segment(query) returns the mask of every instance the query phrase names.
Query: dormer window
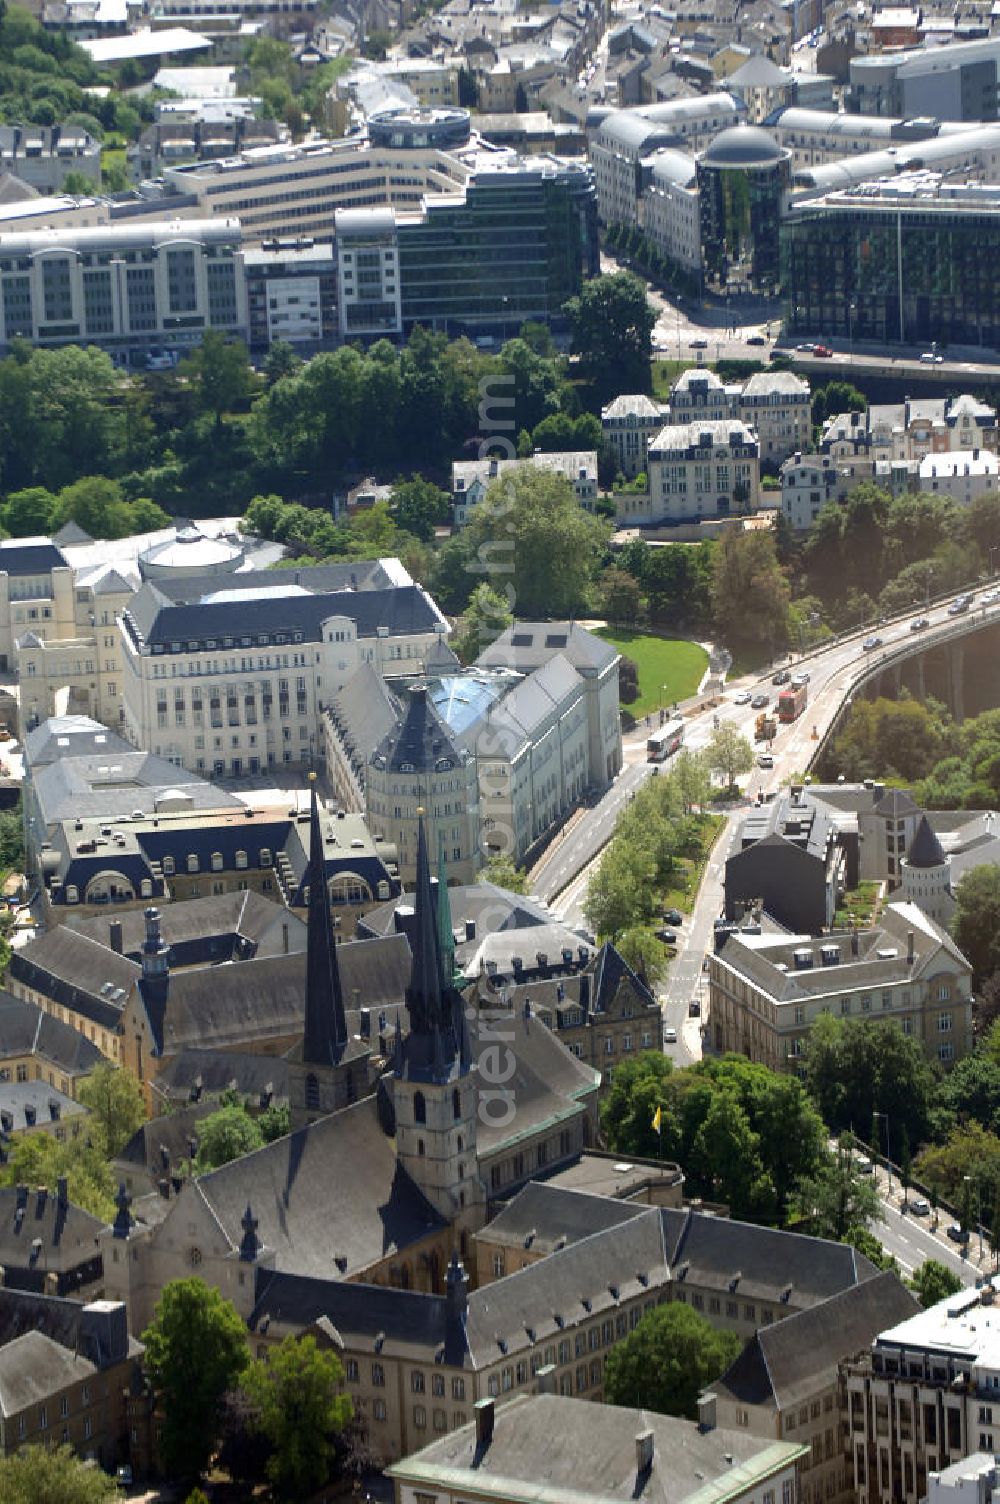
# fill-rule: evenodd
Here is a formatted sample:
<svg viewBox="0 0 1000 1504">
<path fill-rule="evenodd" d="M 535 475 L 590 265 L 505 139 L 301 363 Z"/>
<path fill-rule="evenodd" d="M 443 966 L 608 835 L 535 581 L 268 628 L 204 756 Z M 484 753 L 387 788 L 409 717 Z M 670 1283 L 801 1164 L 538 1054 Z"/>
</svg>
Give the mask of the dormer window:
<svg viewBox="0 0 1000 1504">
<path fill-rule="evenodd" d="M 199 859 L 197 855 L 193 854 L 189 854 L 187 858 L 187 873 L 197 873 L 199 870 Z"/>
<path fill-rule="evenodd" d="M 223 868 L 223 858 L 221 852 L 213 852 L 211 856 L 211 869 L 214 871 L 221 871 Z"/>
</svg>

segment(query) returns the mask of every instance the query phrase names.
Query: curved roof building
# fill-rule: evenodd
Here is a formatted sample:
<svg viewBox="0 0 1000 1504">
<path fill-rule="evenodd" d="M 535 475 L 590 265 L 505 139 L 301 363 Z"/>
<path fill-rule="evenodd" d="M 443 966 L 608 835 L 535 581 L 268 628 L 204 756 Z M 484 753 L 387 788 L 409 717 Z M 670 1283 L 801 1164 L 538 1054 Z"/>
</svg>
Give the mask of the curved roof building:
<svg viewBox="0 0 1000 1504">
<path fill-rule="evenodd" d="M 142 580 L 176 580 L 209 573 L 228 574 L 237 572 L 243 564 L 245 556 L 243 546 L 221 537 L 209 537 L 191 523 L 177 529 L 175 536 L 151 545 L 137 560 Z"/>
</svg>

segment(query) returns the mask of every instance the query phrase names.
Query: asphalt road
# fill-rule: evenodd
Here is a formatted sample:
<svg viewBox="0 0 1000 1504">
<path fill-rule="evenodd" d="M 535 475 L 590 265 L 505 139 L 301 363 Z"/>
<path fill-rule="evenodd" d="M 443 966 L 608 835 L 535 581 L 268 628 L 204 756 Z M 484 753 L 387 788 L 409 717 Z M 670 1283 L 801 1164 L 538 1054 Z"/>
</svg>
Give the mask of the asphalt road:
<svg viewBox="0 0 1000 1504">
<path fill-rule="evenodd" d="M 804 714 L 793 724 L 780 727 L 770 750 L 774 759 L 773 770 L 757 767 L 742 780 L 743 800 L 730 811 L 726 827 L 719 835 L 691 914 L 679 930 L 679 945 L 661 990 L 665 1027 L 677 1031 L 677 1044 L 667 1044 L 668 1051 L 679 1065 L 701 1057 L 700 1025 L 706 1025 L 707 988 L 703 984 L 703 960 L 711 948 L 714 921 L 722 911 L 724 863 L 732 842 L 735 825 L 759 791 L 770 792 L 806 769 L 816 746 L 837 713 L 860 667 L 869 665 L 902 646 L 930 643 L 942 629 L 955 627 L 955 619 L 947 616 L 947 600 L 926 610 L 920 609 L 877 630 L 883 644 L 873 652 L 862 647 L 870 626 L 796 663 L 782 661 L 784 666 L 809 672 L 809 704 Z M 548 903 L 562 921 L 575 928 L 584 928 L 582 908 L 587 883 L 625 802 L 653 771 L 645 761 L 646 725 L 641 725 L 625 739 L 625 767 L 605 795 L 556 841 L 532 875 L 531 892 Z M 684 744 L 693 751 L 707 746 L 716 719 L 734 724 L 752 742 L 757 712 L 749 705 L 736 705 L 736 695 L 766 693 L 772 709 L 778 690 L 770 683 L 774 664 L 763 676 L 732 681 L 719 708 L 688 716 Z M 1000 616 L 1000 605 L 975 610 L 960 622 L 978 622 L 989 610 Z M 910 622 L 926 614 L 931 625 L 919 634 L 910 631 Z M 696 996 L 701 1004 L 701 1020 L 689 1018 L 689 1005 Z"/>
<path fill-rule="evenodd" d="M 947 1237 L 946 1228 L 951 1218 L 941 1213 L 936 1231 L 932 1215 L 917 1216 L 901 1210 L 901 1190 L 895 1176 L 890 1193 L 884 1173 L 880 1170 L 878 1174 L 878 1186 L 882 1208 L 882 1216 L 872 1229 L 887 1251 L 895 1257 L 905 1275 L 910 1275 L 926 1260 L 932 1258 L 943 1264 L 967 1285 L 974 1285 L 978 1276 L 994 1271 L 988 1243 L 984 1238 L 984 1256 L 980 1264 L 978 1235 L 969 1240 L 967 1259 L 962 1257 L 960 1246 Z"/>
</svg>

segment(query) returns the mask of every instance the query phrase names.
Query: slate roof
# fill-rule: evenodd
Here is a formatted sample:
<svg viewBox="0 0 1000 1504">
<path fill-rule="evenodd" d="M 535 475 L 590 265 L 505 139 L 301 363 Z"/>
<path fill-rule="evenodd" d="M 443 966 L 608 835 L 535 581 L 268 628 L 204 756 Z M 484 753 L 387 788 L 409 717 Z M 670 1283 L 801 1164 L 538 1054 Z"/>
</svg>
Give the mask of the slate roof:
<svg viewBox="0 0 1000 1504">
<path fill-rule="evenodd" d="M 269 1087 L 274 1102 L 282 1103 L 288 1100 L 288 1070 L 286 1060 L 281 1057 L 221 1049 L 192 1049 L 184 1049 L 167 1060 L 153 1083 L 154 1092 L 172 1101 L 191 1101 L 193 1092 L 199 1092 L 198 1100 L 207 1100 L 213 1109 L 217 1104 L 214 1100 L 234 1084 L 241 1095 L 259 1100 Z"/>
<path fill-rule="evenodd" d="M 513 1144 L 546 1125 L 555 1125 L 580 1115 L 587 1098 L 597 1093 L 601 1075 L 575 1057 L 540 1020 L 513 1016 L 510 1012 L 490 1013 L 479 1011 L 469 1023 L 474 1063 L 479 1060 L 480 1052 L 494 1049 L 500 1037 L 515 1059 L 514 1075 L 503 1084 L 516 1111 L 510 1123 L 480 1121 L 477 1127 L 477 1148 L 480 1156 L 492 1154 L 508 1143 Z"/>
<path fill-rule="evenodd" d="M 758 1497 L 766 1480 L 805 1454 L 805 1447 L 767 1440 L 741 1431 L 703 1430 L 689 1420 L 549 1394 L 516 1396 L 496 1409 L 493 1433 L 488 1446 L 477 1446 L 475 1423 L 454 1430 L 389 1469 L 389 1476 L 463 1497 L 470 1492 L 515 1501 L 617 1500 L 627 1504 L 641 1498 L 647 1504 L 720 1504 L 732 1496 Z M 636 1477 L 636 1436 L 649 1430 L 654 1435 L 654 1456 L 648 1475 Z"/>
<path fill-rule="evenodd" d="M 124 739 L 88 716 L 68 715 L 50 717 L 28 732 L 24 739 L 26 760 L 33 770 L 64 757 L 77 755 L 93 750 L 110 753 L 127 753 L 135 751 Z"/>
<path fill-rule="evenodd" d="M 248 1203 L 259 1220 L 258 1238 L 274 1254 L 276 1270 L 325 1279 L 351 1276 L 447 1225 L 396 1162 L 394 1144 L 380 1126 L 375 1098 L 370 1097 L 195 1180 L 189 1192 L 202 1197 L 234 1249 L 242 1242 L 241 1221 Z"/>
<path fill-rule="evenodd" d="M 0 1135 L 20 1132 L 57 1121 L 64 1121 L 84 1117 L 86 1109 L 67 1094 L 51 1085 L 44 1079 L 0 1082 Z"/>
<path fill-rule="evenodd" d="M 945 854 L 938 838 L 930 824 L 925 814 L 919 822 L 912 842 L 905 858 L 908 865 L 912 868 L 930 868 L 944 865 L 946 861 Z"/>
<path fill-rule="evenodd" d="M 60 549 L 49 540 L 40 538 L 12 540 L 0 542 L 0 573 L 6 573 L 11 576 L 32 576 L 46 574 L 55 568 L 69 567 L 69 562 Z"/>
<path fill-rule="evenodd" d="M 562 1188 L 532 1180 L 518 1192 L 477 1235 L 485 1242 L 547 1254 L 648 1213 L 650 1206 L 637 1202 L 626 1202 Z"/>
<path fill-rule="evenodd" d="M 349 749 L 364 762 L 396 725 L 399 719 L 399 709 L 383 678 L 369 661 L 365 659 L 335 698 L 332 710 L 332 717 Z"/>
<path fill-rule="evenodd" d="M 69 1387 L 93 1377 L 98 1372 L 95 1364 L 40 1331 L 27 1331 L 0 1349 L 0 1414 L 8 1418 L 61 1393 Z"/>
<path fill-rule="evenodd" d="M 202 651 L 207 640 L 219 641 L 225 636 L 250 636 L 300 633 L 303 641 L 321 641 L 324 621 L 340 615 L 354 622 L 358 638 L 375 637 L 382 626 L 388 629 L 389 637 L 446 630 L 445 620 L 423 588 L 415 585 L 373 590 L 342 590 L 324 593 L 279 593 L 294 586 L 284 570 L 267 573 L 267 586 L 248 586 L 242 575 L 234 576 L 240 590 L 239 599 L 174 604 L 158 585 L 146 582 L 133 598 L 121 620 L 136 646 L 169 646 L 174 640 L 184 644 L 186 650 Z M 250 592 L 258 587 L 261 596 L 255 600 Z"/>
<path fill-rule="evenodd" d="M 382 589 L 412 581 L 398 559 L 355 560 L 274 570 L 245 570 L 221 576 L 214 573 L 190 574 L 178 579 L 167 578 L 156 581 L 157 592 L 173 603 L 195 603 L 205 594 L 270 588 L 278 584 L 296 585 L 311 593 L 322 594 L 351 590 L 362 592 L 373 588 Z"/>
<path fill-rule="evenodd" d="M 13 996 L 4 990 L 0 990 L 0 1059 L 36 1053 L 66 1075 L 84 1075 L 89 1073 L 105 1058 L 95 1045 L 78 1030 L 28 1001 Z"/>
<path fill-rule="evenodd" d="M 235 1049 L 248 1041 L 302 1034 L 304 1015 L 306 955 L 302 952 L 244 961 L 237 966 L 205 967 L 169 975 L 165 1006 L 141 988 L 156 1037 L 166 1055 L 190 1048 Z M 345 1003 L 377 1009 L 400 1002 L 409 976 L 410 950 L 404 934 L 373 940 L 348 942 L 337 948 Z"/>
<path fill-rule="evenodd" d="M 556 653 L 510 690 L 493 708 L 489 718 L 489 728 L 496 750 L 513 759 L 552 716 L 555 709 L 564 715 L 569 707 L 567 702 L 576 689 L 578 699 L 583 691 L 581 677 L 562 653 Z M 463 733 L 463 741 L 474 748 L 482 733 L 482 722 L 480 717 Z"/>
<path fill-rule="evenodd" d="M 679 1209 L 663 1208 L 660 1213 L 663 1221 L 666 1252 L 676 1279 L 773 1303 L 778 1313 L 784 1305 L 799 1309 L 816 1304 L 845 1289 L 875 1276 L 875 1266 L 849 1245 Z"/>
<path fill-rule="evenodd" d="M 41 1192 L 23 1187 L 1 1187 L 0 1192 L 0 1265 L 6 1272 L 8 1284 L 24 1285 L 26 1274 L 36 1278 L 40 1286 L 45 1273 L 52 1271 L 66 1274 L 99 1258 L 97 1238 L 104 1225 L 102 1221 L 71 1202 L 60 1203 L 57 1188 L 51 1188 L 43 1198 Z M 35 1240 L 40 1240 L 40 1248 L 35 1252 Z"/>
<path fill-rule="evenodd" d="M 883 817 L 898 819 L 918 812 L 920 808 L 905 790 L 893 789 L 886 793 L 882 800 L 875 807 L 875 813 Z"/>
<path fill-rule="evenodd" d="M 759 1329 L 723 1376 L 712 1386 L 717 1395 L 744 1405 L 772 1405 L 779 1410 L 794 1408 L 831 1382 L 838 1363 L 868 1349 L 876 1336 L 883 1330 L 909 1318 L 921 1310 L 919 1301 L 900 1281 L 895 1272 L 887 1271 L 846 1289 L 817 1304 Z"/>
<path fill-rule="evenodd" d="M 289 922 L 289 946 L 296 951 L 304 949 L 305 927 L 302 918 L 254 891 L 248 890 L 169 903 L 161 908 L 160 930 L 164 943 L 172 949 L 170 965 L 194 964 L 194 950 L 202 964 L 215 964 L 222 961 L 244 959 L 247 947 L 256 947 L 270 926 L 278 919 Z M 141 908 L 92 917 L 70 914 L 65 926 L 107 947 L 111 921 L 121 924 L 124 956 L 141 963 L 141 951 L 145 936 L 145 920 Z"/>
<path fill-rule="evenodd" d="M 378 1353 L 396 1357 L 424 1359 L 437 1350 L 448 1351 L 447 1362 L 459 1367 L 468 1357 L 464 1334 L 449 1332 L 448 1303 L 445 1297 L 356 1282 L 348 1283 L 331 1279 L 311 1279 L 274 1272 L 257 1266 L 257 1301 L 248 1322 L 251 1331 L 261 1332 L 273 1323 L 298 1329 L 320 1322 L 328 1333 L 336 1332 L 353 1348 L 370 1347 L 373 1357 Z"/>
<path fill-rule="evenodd" d="M 103 944 L 60 925 L 39 934 L 25 945 L 14 950 L 8 968 L 10 978 L 110 1030 L 117 1028 L 128 993 L 142 972 L 140 967 Z"/>
<path fill-rule="evenodd" d="M 423 682 L 410 685 L 400 721 L 388 733 L 378 747 L 377 755 L 382 758 L 390 771 L 399 772 L 406 766 L 407 771 L 430 772 L 440 760 L 448 758 L 455 762 L 464 762 L 465 756 L 451 730 L 437 710 Z"/>
<path fill-rule="evenodd" d="M 140 809 L 149 817 L 156 813 L 158 800 L 168 791 L 182 793 L 193 813 L 241 807 L 235 797 L 194 774 L 185 771 L 152 753 L 110 745 L 118 740 L 108 733 L 108 745 L 100 745 L 100 736 L 93 736 L 94 747 L 81 745 L 75 736 L 71 746 L 43 765 L 35 765 L 28 749 L 35 793 L 42 821 L 51 834 L 58 822 L 68 822 L 72 827 L 77 819 L 113 819 Z"/>
<path fill-rule="evenodd" d="M 572 621 L 533 622 L 516 621 L 476 658 L 476 667 L 498 667 L 523 672 L 529 672 L 560 652 L 575 669 L 585 677 L 598 673 L 609 667 L 618 657 L 617 650 L 603 639 Z"/>
</svg>

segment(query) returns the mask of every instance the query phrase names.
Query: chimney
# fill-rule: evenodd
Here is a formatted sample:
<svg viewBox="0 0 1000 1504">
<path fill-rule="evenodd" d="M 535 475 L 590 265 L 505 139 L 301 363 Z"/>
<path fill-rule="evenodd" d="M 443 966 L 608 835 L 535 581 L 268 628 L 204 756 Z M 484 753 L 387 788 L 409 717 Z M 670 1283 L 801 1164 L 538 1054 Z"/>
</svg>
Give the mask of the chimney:
<svg viewBox="0 0 1000 1504">
<path fill-rule="evenodd" d="M 652 1467 L 654 1458 L 655 1444 L 654 1432 L 651 1428 L 637 1434 L 635 1439 L 636 1455 L 636 1469 L 637 1477 L 640 1481 L 648 1474 Z"/>
<path fill-rule="evenodd" d="M 912 966 L 915 959 L 915 942 L 914 931 L 911 929 L 907 931 L 907 963 Z"/>
<path fill-rule="evenodd" d="M 100 1299 L 84 1305 L 80 1318 L 80 1332 L 83 1346 L 90 1349 L 88 1355 L 100 1368 L 122 1361 L 128 1356 L 129 1338 L 126 1307 L 125 1302 Z"/>
<path fill-rule="evenodd" d="M 289 932 L 289 926 L 287 922 L 283 922 L 282 927 L 282 948 L 283 954 L 289 954 L 290 945 Z"/>
<path fill-rule="evenodd" d="M 491 1398 L 485 1398 L 475 1402 L 476 1443 L 477 1449 L 484 1449 L 488 1447 L 493 1437 L 495 1418 L 495 1401 Z"/>
<path fill-rule="evenodd" d="M 700 1431 L 705 1432 L 715 1429 L 717 1412 L 717 1397 L 712 1391 L 700 1395 L 697 1402 L 697 1420 Z"/>
<path fill-rule="evenodd" d="M 42 1216 L 45 1210 L 48 1194 L 48 1188 L 44 1185 L 37 1188 L 37 1215 Z"/>
<path fill-rule="evenodd" d="M 581 1008 L 585 1013 L 589 1011 L 590 1005 L 590 976 L 582 973 L 579 978 L 579 1001 Z"/>
<path fill-rule="evenodd" d="M 123 954 L 123 927 L 120 920 L 115 920 L 111 922 L 109 930 L 109 939 L 110 947 L 116 954 Z"/>
<path fill-rule="evenodd" d="M 496 477 L 499 472 L 499 460 L 495 457 L 491 457 L 489 460 L 489 477 Z"/>
</svg>

